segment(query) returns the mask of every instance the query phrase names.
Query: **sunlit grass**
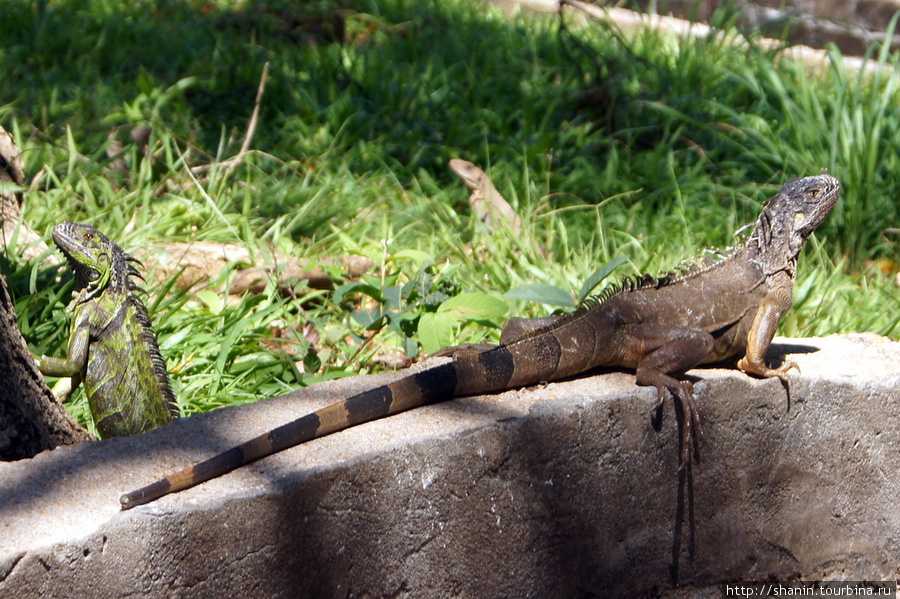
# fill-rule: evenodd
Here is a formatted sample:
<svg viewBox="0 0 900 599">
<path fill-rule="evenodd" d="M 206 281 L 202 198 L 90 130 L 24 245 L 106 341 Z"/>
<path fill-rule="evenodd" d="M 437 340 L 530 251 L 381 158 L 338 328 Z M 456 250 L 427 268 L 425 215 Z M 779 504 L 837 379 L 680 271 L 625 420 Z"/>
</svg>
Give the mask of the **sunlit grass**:
<svg viewBox="0 0 900 599">
<path fill-rule="evenodd" d="M 42 13 L 32 3 L 0 0 L 4 81 L 0 121 L 19 140 L 29 177 L 42 177 L 26 194 L 26 219 L 45 234 L 61 219 L 92 223 L 130 252 L 154 242 L 203 240 L 244 244 L 255 256 L 277 251 L 318 261 L 356 254 L 373 260 L 363 288 L 336 298 L 331 291 L 284 293 L 271 280 L 263 293 L 229 300 L 219 289 L 180 291 L 165 283 L 149 288 L 148 300 L 179 399 L 186 414 L 269 396 L 324 378 L 377 370 L 389 345 L 411 358 L 419 354 L 417 323 L 444 296 L 482 291 L 497 298 L 522 285 L 548 283 L 575 299 L 592 272 L 621 260 L 612 277 L 671 268 L 706 246 L 726 246 L 787 178 L 829 171 L 844 183 L 844 197 L 801 257 L 794 307 L 782 323 L 781 333 L 798 336 L 869 330 L 896 337 L 899 330 L 895 279 L 865 266 L 871 258 L 897 264 L 896 237 L 887 230 L 900 224 L 898 156 L 900 121 L 895 58 L 886 52 L 872 54 L 883 74 L 861 75 L 843 70 L 837 53 L 823 74 L 812 76 L 773 51 L 711 39 L 662 41 L 654 32 L 618 39 L 599 26 L 582 26 L 561 37 L 555 18 L 505 17 L 467 1 L 343 3 L 343 39 L 328 27 L 336 8 L 331 2 L 287 3 L 95 2 L 50 3 Z M 68 278 L 27 264 L 3 272 L 15 294 L 21 327 L 34 351 L 62 354 L 67 332 Z M 523 219 L 524 231 L 487 230 L 470 215 L 465 188 L 446 167 L 452 157 L 462 157 L 483 167 Z M 503 317 L 489 311 L 452 324 L 453 343 L 496 339 Z M 271 65 L 252 150 L 233 171 L 228 166 L 242 144 L 265 62 Z M 119 127 L 127 171 L 111 169 L 108 133 Z M 507 299 L 511 314 L 537 317 L 555 307 Z M 127 138 L 132 126 L 151 125 L 149 157 Z"/>
</svg>

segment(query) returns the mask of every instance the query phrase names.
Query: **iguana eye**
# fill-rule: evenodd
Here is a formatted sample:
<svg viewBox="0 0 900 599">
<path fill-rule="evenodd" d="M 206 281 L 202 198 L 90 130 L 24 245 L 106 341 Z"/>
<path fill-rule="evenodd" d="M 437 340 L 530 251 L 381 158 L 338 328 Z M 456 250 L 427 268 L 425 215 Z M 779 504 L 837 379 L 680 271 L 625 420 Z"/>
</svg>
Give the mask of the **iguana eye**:
<svg viewBox="0 0 900 599">
<path fill-rule="evenodd" d="M 809 195 L 813 198 L 815 198 L 819 195 L 820 191 L 819 189 L 813 189 L 809 191 Z"/>
</svg>

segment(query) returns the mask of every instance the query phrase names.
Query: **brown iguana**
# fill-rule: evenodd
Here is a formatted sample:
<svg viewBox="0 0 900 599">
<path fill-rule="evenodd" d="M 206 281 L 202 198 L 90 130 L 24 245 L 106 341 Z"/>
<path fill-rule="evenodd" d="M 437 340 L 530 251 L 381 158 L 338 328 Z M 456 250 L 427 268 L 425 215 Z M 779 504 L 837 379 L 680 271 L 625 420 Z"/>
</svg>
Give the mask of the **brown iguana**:
<svg viewBox="0 0 900 599">
<path fill-rule="evenodd" d="M 449 161 L 450 169 L 461 178 L 470 192 L 469 201 L 473 211 L 480 220 L 490 229 L 498 220 L 506 222 L 514 231 L 519 231 L 521 227 L 521 220 L 509 204 L 502 196 L 484 171 L 474 164 L 465 160 L 456 158 Z"/>
<path fill-rule="evenodd" d="M 742 246 L 723 257 L 701 260 L 665 276 L 628 279 L 620 286 L 588 302 L 569 315 L 546 321 L 534 330 L 526 331 L 522 320 L 514 321 L 520 329 L 515 338 L 485 351 L 472 353 L 354 396 L 283 425 L 209 459 L 121 497 L 124 510 L 214 478 L 267 455 L 343 429 L 420 406 L 459 397 L 499 391 L 567 377 L 602 365 L 636 369 L 636 384 L 657 387 L 660 404 L 670 392 L 683 414 L 681 467 L 699 455 L 700 421 L 690 382 L 674 377 L 693 367 L 744 354 L 737 364 L 743 372 L 786 380 L 791 361 L 772 369 L 764 360 L 780 319 L 791 305 L 797 257 L 806 239 L 832 209 L 841 194 L 840 182 L 829 174 L 789 180 L 765 205 L 750 237 Z"/>
</svg>

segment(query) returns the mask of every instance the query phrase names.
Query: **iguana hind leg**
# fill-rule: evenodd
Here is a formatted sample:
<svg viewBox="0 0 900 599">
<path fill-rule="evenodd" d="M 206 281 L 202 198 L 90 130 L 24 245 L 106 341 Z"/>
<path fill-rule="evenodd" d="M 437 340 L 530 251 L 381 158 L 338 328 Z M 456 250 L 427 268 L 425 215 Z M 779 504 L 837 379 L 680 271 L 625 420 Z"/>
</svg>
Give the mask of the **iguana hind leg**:
<svg viewBox="0 0 900 599">
<path fill-rule="evenodd" d="M 658 402 L 655 409 L 660 410 L 668 392 L 677 404 L 676 415 L 679 420 L 680 438 L 680 454 L 679 471 L 689 463 L 692 453 L 695 461 L 699 461 L 699 455 L 703 440 L 700 408 L 694 399 L 693 386 L 690 382 L 675 378 L 671 374 L 683 372 L 703 362 L 713 350 L 714 340 L 710 334 L 702 330 L 657 326 L 636 326 L 633 337 L 645 351 L 636 368 L 636 381 L 637 385 L 656 386 L 658 393 Z"/>
<path fill-rule="evenodd" d="M 655 382 L 651 382 L 646 378 L 642 381 L 638 378 L 637 383 L 642 385 L 657 386 L 659 400 L 653 409 L 660 415 L 668 391 L 676 405 L 676 417 L 680 434 L 679 451 L 679 470 L 684 469 L 689 463 L 693 452 L 694 461 L 699 462 L 700 450 L 703 444 L 704 436 L 701 419 L 702 412 L 693 395 L 693 385 L 687 381 L 680 381 L 668 375 L 657 371 L 645 373 L 647 377 L 652 377 Z"/>
</svg>

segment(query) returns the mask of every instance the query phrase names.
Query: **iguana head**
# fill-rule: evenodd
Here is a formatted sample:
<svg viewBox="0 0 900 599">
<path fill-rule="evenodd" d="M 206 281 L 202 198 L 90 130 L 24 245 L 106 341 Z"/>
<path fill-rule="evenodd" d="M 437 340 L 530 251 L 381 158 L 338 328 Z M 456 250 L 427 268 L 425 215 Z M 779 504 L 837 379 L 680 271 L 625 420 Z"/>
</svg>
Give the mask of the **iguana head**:
<svg viewBox="0 0 900 599">
<path fill-rule="evenodd" d="M 823 221 L 834 207 L 841 194 L 841 183 L 833 176 L 824 174 L 815 176 L 791 179 L 786 182 L 778 193 L 765 203 L 752 235 L 750 246 L 756 254 L 753 260 L 762 265 L 765 272 L 770 274 L 783 269 L 794 277 L 798 255 L 807 238 Z"/>
<path fill-rule="evenodd" d="M 841 194 L 841 186 L 839 180 L 832 176 L 825 174 L 822 175 L 791 179 L 785 183 L 779 195 L 787 196 L 790 200 L 789 205 L 794 212 L 793 232 L 805 240 L 819 226 L 835 205 Z"/>
<path fill-rule="evenodd" d="M 79 288 L 91 287 L 98 290 L 104 288 L 108 285 L 115 256 L 115 244 L 104 235 L 92 226 L 67 222 L 62 222 L 55 227 L 52 234 L 53 240 L 66 257 L 69 264 L 76 274 L 76 283 Z"/>
</svg>

